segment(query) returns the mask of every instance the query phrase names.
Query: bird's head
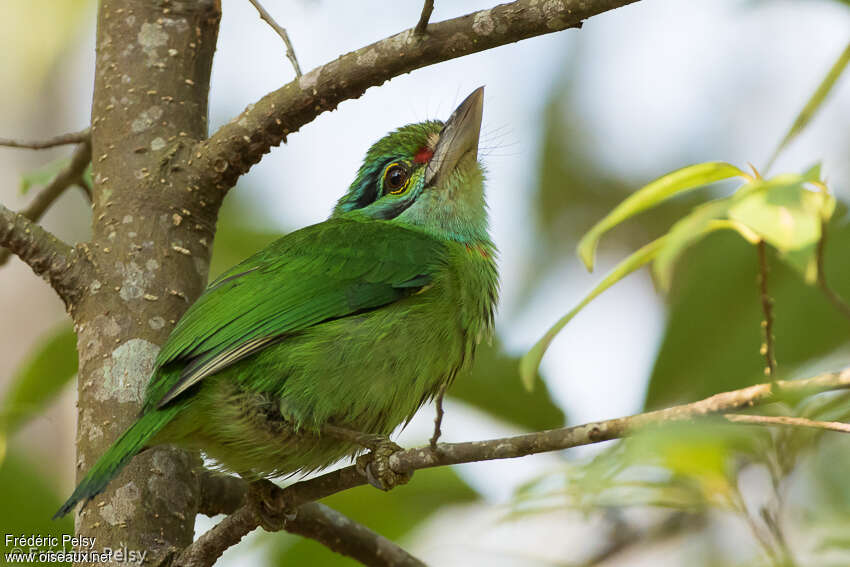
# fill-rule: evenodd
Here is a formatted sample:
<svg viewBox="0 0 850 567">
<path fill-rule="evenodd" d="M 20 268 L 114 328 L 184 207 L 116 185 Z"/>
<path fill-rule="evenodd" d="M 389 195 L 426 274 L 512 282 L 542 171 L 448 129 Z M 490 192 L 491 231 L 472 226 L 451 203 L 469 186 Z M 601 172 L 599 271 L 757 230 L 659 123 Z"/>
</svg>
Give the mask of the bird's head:
<svg viewBox="0 0 850 567">
<path fill-rule="evenodd" d="M 439 236 L 463 242 L 487 240 L 487 217 L 483 191 L 483 172 L 477 158 L 483 105 L 483 86 L 473 92 L 463 101 L 446 122 L 430 121 L 407 125 L 385 136 L 370 148 L 348 192 L 337 202 L 332 217 L 359 215 L 421 228 Z"/>
</svg>

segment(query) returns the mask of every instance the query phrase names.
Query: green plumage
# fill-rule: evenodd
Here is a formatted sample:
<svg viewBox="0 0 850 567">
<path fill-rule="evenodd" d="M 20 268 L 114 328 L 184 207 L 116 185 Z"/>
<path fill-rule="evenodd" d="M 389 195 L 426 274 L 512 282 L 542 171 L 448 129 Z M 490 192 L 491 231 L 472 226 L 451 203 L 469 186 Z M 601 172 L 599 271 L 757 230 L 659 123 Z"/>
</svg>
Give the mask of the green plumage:
<svg viewBox="0 0 850 567">
<path fill-rule="evenodd" d="M 96 463 L 57 514 L 64 515 L 79 501 L 92 499 L 143 447 L 168 443 L 202 450 L 223 469 L 255 478 L 319 469 L 356 452 L 359 447 L 319 434 L 325 423 L 368 434 L 388 435 L 399 424 L 406 421 L 472 358 L 476 344 L 491 332 L 497 289 L 494 249 L 488 237 L 482 173 L 476 157 L 481 114 L 481 89 L 471 95 L 446 123 L 429 122 L 405 127 L 374 144 L 350 189 L 327 221 L 293 232 L 221 275 L 186 312 L 159 353 L 139 418 Z"/>
</svg>

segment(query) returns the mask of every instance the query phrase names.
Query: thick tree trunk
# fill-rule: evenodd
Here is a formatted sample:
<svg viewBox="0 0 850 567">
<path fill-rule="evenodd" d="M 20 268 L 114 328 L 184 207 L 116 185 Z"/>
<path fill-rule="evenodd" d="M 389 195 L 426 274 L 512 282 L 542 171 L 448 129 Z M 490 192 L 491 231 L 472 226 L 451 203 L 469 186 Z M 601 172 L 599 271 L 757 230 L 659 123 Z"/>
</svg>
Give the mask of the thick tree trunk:
<svg viewBox="0 0 850 567">
<path fill-rule="evenodd" d="M 156 354 L 181 314 L 200 293 L 206 280 L 216 217 L 221 196 L 197 187 L 187 166 L 192 145 L 207 136 L 207 100 L 211 65 L 220 17 L 220 0 L 102 0 L 98 16 L 96 72 L 91 125 L 94 187 L 92 241 L 81 250 L 95 266 L 95 277 L 72 312 L 77 329 L 79 355 L 77 461 L 78 480 L 126 427 L 135 419 Z M 192 541 L 199 494 L 196 467 L 199 457 L 174 449 L 156 448 L 136 457 L 110 486 L 77 515 L 77 534 L 96 538 L 96 549 L 121 548 L 148 552 L 148 564 L 158 564 Z"/>
</svg>

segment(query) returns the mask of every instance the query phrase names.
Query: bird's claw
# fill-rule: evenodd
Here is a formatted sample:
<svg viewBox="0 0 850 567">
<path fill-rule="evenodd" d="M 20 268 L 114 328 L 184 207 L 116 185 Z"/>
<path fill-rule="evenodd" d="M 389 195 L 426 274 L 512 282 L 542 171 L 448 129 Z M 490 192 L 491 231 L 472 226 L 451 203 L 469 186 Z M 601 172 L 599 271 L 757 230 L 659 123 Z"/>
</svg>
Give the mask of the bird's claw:
<svg viewBox="0 0 850 567">
<path fill-rule="evenodd" d="M 405 484 L 412 478 L 412 472 L 396 472 L 390 465 L 390 457 L 395 453 L 403 450 L 400 446 L 384 437 L 380 437 L 373 440 L 369 447 L 370 452 L 357 458 L 356 463 L 356 468 L 367 480 L 373 486 L 383 491 L 387 491 L 397 486 Z"/>
<path fill-rule="evenodd" d="M 262 479 L 249 483 L 250 498 L 255 502 L 255 509 L 259 518 L 259 524 L 265 531 L 274 532 L 282 530 L 287 522 L 296 519 L 297 509 L 289 506 L 287 502 L 281 502 L 279 487 L 268 480 Z"/>
</svg>

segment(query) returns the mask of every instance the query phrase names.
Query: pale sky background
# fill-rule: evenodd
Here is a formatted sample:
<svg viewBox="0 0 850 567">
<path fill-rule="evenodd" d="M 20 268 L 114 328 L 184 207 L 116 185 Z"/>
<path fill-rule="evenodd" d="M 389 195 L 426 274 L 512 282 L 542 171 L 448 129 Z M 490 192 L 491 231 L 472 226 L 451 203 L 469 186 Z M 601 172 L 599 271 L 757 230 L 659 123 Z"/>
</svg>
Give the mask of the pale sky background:
<svg viewBox="0 0 850 567">
<path fill-rule="evenodd" d="M 349 184 L 368 146 L 387 132 L 409 122 L 445 117 L 472 89 L 486 84 L 483 141 L 493 235 L 500 250 L 503 295 L 498 332 L 510 351 L 520 355 L 606 273 L 625 251 L 604 254 L 595 274 L 586 274 L 573 258 L 566 258 L 542 284 L 531 304 L 517 312 L 517 294 L 536 242 L 530 198 L 536 190 L 542 109 L 576 48 L 580 50 L 576 103 L 593 132 L 590 139 L 569 140 L 597 152 L 612 171 L 646 181 L 689 163 L 714 160 L 761 166 L 850 36 L 850 9 L 828 1 L 646 0 L 587 21 L 581 31 L 572 30 L 526 41 L 419 70 L 397 78 L 305 126 L 243 177 L 239 189 L 261 203 L 271 223 L 286 229 L 322 221 Z M 639 411 L 665 318 L 663 303 L 643 273 L 618 284 L 575 319 L 553 344 L 542 365 L 549 389 L 575 424 Z M 544 518 L 521 525 L 495 523 L 516 485 L 559 461 L 552 455 L 514 461 L 463 466 L 457 470 L 497 508 L 475 506 L 445 513 L 422 528 L 413 548 L 437 564 L 474 565 L 484 547 L 505 550 L 499 557 L 486 557 L 487 565 L 525 565 L 545 547 L 553 554 L 588 540 L 575 517 Z M 263 23 L 247 0 L 223 0 L 223 18 L 213 70 L 209 123 L 214 130 L 249 104 L 294 77 L 280 39 Z M 289 32 L 304 71 L 415 24 L 422 2 L 377 0 L 285 2 L 266 0 L 265 6 Z M 64 107 L 50 110 L 51 121 L 37 120 L 33 101 L 17 92 L 0 90 L 0 136 L 35 137 L 83 127 L 88 121 L 94 61 L 93 24 L 46 88 L 63 90 Z M 65 316 L 49 289 L 17 262 L 0 270 L 0 308 L 4 314 L 0 337 L 15 354 L 0 367 L 6 376 L 36 338 Z M 820 159 L 833 191 L 847 200 L 850 162 L 842 153 L 849 146 L 850 81 L 845 77 L 819 116 L 774 166 L 774 171 L 799 170 Z M 444 439 L 465 440 L 510 434 L 512 429 L 457 404 L 449 404 Z M 69 472 L 73 446 L 72 391 L 49 414 L 22 434 L 33 438 L 51 431 Z M 17 177 L 44 157 L 0 149 L 0 199 L 16 208 L 27 202 L 14 195 Z M 45 222 L 61 234 L 85 239 L 86 211 L 76 194 L 62 200 L 77 217 L 67 228 L 56 210 Z M 492 6 L 493 0 L 437 0 L 432 22 Z M 432 410 L 426 407 L 401 437 L 401 444 L 418 442 L 431 430 Z M 227 557 L 228 565 L 250 564 L 246 555 L 263 551 L 245 546 Z M 33 316 L 26 309 L 41 304 L 48 306 Z M 457 530 L 460 524 L 485 528 Z"/>
</svg>

